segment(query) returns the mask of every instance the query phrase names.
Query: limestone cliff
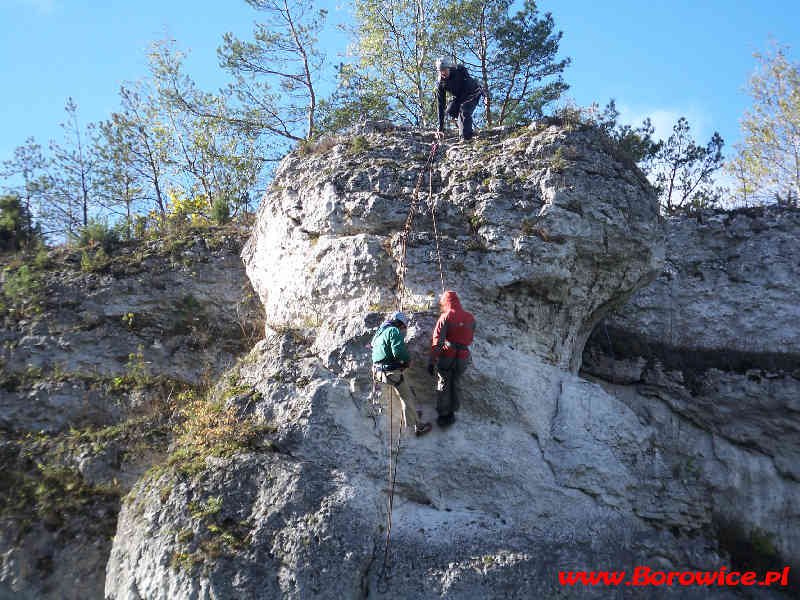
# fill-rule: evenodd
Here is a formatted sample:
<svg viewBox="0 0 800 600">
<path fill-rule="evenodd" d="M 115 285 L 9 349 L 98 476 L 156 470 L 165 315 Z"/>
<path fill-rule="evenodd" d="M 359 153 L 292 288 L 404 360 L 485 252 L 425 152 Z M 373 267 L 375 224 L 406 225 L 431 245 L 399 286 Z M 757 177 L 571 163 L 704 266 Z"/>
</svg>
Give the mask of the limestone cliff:
<svg viewBox="0 0 800 600">
<path fill-rule="evenodd" d="M 195 479 L 164 473 L 137 486 L 135 499 L 123 508 L 107 572 L 106 593 L 109 598 L 441 598 L 530 598 L 607 597 L 608 590 L 560 587 L 556 572 L 571 569 L 714 569 L 729 560 L 714 492 L 736 486 L 738 474 L 727 466 L 747 464 L 750 451 L 661 406 L 661 412 L 648 421 L 634 404 L 577 375 L 586 339 L 597 322 L 660 274 L 664 264 L 664 227 L 653 195 L 639 171 L 619 157 L 607 139 L 593 129 L 546 121 L 521 130 L 484 132 L 471 146 L 446 146 L 433 171 L 434 206 L 423 191 L 407 244 L 404 307 L 412 318 L 407 338 L 415 360 L 407 376 L 429 419 L 434 416 L 432 383 L 424 369 L 440 285 L 433 219 L 435 209 L 446 286 L 456 289 L 479 323 L 473 364 L 466 377 L 463 407 L 455 428 L 405 440 L 399 457 L 388 566 L 384 568 L 387 509 L 387 450 L 391 436 L 388 416 L 399 412 L 372 397 L 367 344 L 386 312 L 396 307 L 403 231 L 415 185 L 432 139 L 423 133 L 375 123 L 285 157 L 262 204 L 254 231 L 242 254 L 248 273 L 266 308 L 267 336 L 229 376 L 248 392 L 228 398 L 231 410 L 269 425 L 270 452 L 242 453 L 230 458 L 209 458 Z M 791 505 L 798 489 L 773 469 L 748 488 L 752 503 Z M 736 597 L 737 590 L 652 588 L 647 597 Z M 715 464 L 699 464 L 696 457 L 712 447 Z M 619 588 L 617 597 L 636 597 L 632 589 Z M 741 521 L 741 510 L 723 516 Z M 228 540 L 214 538 L 227 527 Z"/>
<path fill-rule="evenodd" d="M 93 251 L 59 249 L 33 257 L 14 257 L 2 272 L 3 284 L 25 269 L 32 274 L 7 304 L 2 312 L 0 363 L 0 598 L 52 600 L 103 598 L 104 575 L 122 497 L 151 466 L 165 459 L 176 418 L 176 399 L 218 378 L 252 342 L 260 311 L 238 256 L 243 242 L 243 232 L 225 226 L 144 242 L 131 242 L 114 249 L 109 258 L 92 260 Z"/>
<path fill-rule="evenodd" d="M 17 522 L 3 520 L 0 598 L 214 599 L 265 598 L 641 598 L 641 588 L 561 587 L 559 570 L 714 570 L 723 565 L 759 569 L 796 562 L 798 521 L 796 351 L 793 335 L 798 266 L 786 249 L 800 234 L 796 215 L 785 213 L 741 214 L 665 222 L 644 176 L 597 130 L 550 119 L 525 128 L 482 131 L 470 145 L 446 143 L 437 156 L 430 181 L 424 168 L 433 137 L 423 132 L 375 122 L 296 150 L 281 161 L 242 253 L 247 274 L 265 309 L 266 335 L 218 379 L 208 401 L 186 400 L 126 425 L 124 439 L 155 432 L 163 437 L 135 467 L 117 468 L 80 469 L 49 440 L 21 443 L 19 433 L 40 426 L 67 428 L 71 419 L 54 420 L 22 370 L 25 363 L 58 353 L 58 336 L 25 331 L 30 359 L 19 359 L 2 458 L 23 461 L 21 449 L 69 463 L 61 487 L 120 477 L 126 496 L 105 497 L 94 487 L 85 505 L 99 516 L 97 530 L 68 542 L 64 535 L 45 538 L 56 551 L 48 555 Z M 406 374 L 429 421 L 434 417 L 434 386 L 424 367 L 441 289 L 439 254 L 445 287 L 455 289 L 479 323 L 456 425 L 401 442 L 387 554 L 388 449 L 398 430 L 398 409 L 372 394 L 368 342 L 381 320 L 401 302 L 412 321 L 407 337 L 414 361 Z M 207 337 L 210 345 L 172 344 L 143 318 L 148 347 L 159 353 L 152 367 L 170 379 L 197 373 L 205 355 L 217 374 L 236 353 L 222 327 Z M 167 272 L 161 262 L 138 276 L 176 283 L 176 295 L 156 301 L 129 279 L 119 278 L 119 307 L 99 319 L 124 355 L 137 353 L 127 314 L 155 301 L 180 307 L 193 266 Z M 189 293 L 214 303 L 218 320 L 231 323 L 220 273 L 244 273 L 223 253 L 213 258 L 204 250 L 207 288 Z M 748 598 L 746 588 L 648 587 L 647 598 Z M 77 505 L 56 515 L 72 529 L 44 520 L 34 532 L 73 531 L 87 520 Z M 97 401 L 88 416 L 112 423 L 123 417 Z M 423 181 L 408 239 L 402 235 L 420 174 Z M 94 430 L 79 448 L 107 448 Z M 109 362 L 107 386 L 127 372 Z M 66 558 L 81 553 L 92 557 L 81 569 Z M 141 445 L 124 444 L 124 457 L 131 462 Z M 128 389 L 123 406 L 136 408 L 137 392 Z M 191 329 L 196 337 L 217 321 L 209 319 Z M 104 536 L 108 523 L 117 526 L 111 547 Z M 34 575 L 49 565 L 51 576 L 42 583 Z M 399 288 L 405 244 L 405 294 Z M 77 576 L 89 583 L 65 594 Z M 784 597 L 760 587 L 757 598 Z M 752 340 L 763 320 L 764 341 Z"/>
<path fill-rule="evenodd" d="M 666 223 L 667 259 L 663 273 L 652 284 L 636 293 L 625 307 L 598 326 L 584 354 L 584 373 L 608 382 L 607 389 L 634 410 L 644 422 L 662 429 L 664 440 L 673 440 L 672 451 L 684 455 L 693 477 L 702 480 L 707 488 L 709 510 L 721 521 L 735 521 L 746 536 L 768 534 L 774 555 L 795 564 L 800 562 L 800 320 L 798 297 L 800 274 L 797 249 L 800 239 L 800 212 L 789 208 L 765 207 L 722 213 L 706 212 L 698 218 L 673 218 Z"/>
</svg>

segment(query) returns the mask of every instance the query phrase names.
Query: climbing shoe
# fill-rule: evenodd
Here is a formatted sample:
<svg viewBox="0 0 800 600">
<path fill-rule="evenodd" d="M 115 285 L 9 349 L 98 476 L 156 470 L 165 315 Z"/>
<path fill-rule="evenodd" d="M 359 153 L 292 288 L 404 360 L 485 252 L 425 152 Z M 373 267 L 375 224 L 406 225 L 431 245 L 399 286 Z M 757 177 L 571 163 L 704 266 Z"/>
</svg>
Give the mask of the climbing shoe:
<svg viewBox="0 0 800 600">
<path fill-rule="evenodd" d="M 437 419 L 437 426 L 444 428 L 448 427 L 454 423 L 455 423 L 455 417 L 454 412 L 446 415 L 440 415 Z"/>
<path fill-rule="evenodd" d="M 423 424 L 419 424 L 415 426 L 415 435 L 418 437 L 424 435 L 432 430 L 432 425 L 429 423 L 425 423 Z"/>
</svg>

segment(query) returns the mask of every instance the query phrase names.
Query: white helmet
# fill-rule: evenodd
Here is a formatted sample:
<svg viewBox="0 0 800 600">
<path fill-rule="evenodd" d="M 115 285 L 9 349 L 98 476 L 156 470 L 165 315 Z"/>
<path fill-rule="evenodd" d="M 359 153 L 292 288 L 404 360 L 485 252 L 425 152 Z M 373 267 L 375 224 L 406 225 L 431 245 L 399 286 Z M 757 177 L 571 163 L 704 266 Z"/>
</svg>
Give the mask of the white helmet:
<svg viewBox="0 0 800 600">
<path fill-rule="evenodd" d="M 444 57 L 441 57 L 436 60 L 436 67 L 438 71 L 445 68 L 453 68 L 454 66 L 448 58 Z"/>
</svg>

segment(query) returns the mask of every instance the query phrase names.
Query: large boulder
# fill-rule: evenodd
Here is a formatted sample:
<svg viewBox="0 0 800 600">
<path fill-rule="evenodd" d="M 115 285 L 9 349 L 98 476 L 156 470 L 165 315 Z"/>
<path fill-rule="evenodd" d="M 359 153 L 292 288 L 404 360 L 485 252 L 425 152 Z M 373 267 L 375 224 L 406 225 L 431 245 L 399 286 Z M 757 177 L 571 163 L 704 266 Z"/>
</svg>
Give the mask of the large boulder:
<svg viewBox="0 0 800 600">
<path fill-rule="evenodd" d="M 788 501 L 797 490 L 736 444 L 669 410 L 646 420 L 635 403 L 577 375 L 587 337 L 599 320 L 663 271 L 664 237 L 656 199 L 640 172 L 616 153 L 610 141 L 593 128 L 550 121 L 522 129 L 484 131 L 471 145 L 447 144 L 435 162 L 431 184 L 423 171 L 432 137 L 377 122 L 288 155 L 279 166 L 243 255 L 249 276 L 266 309 L 267 335 L 223 381 L 216 392 L 236 415 L 268 425 L 269 449 L 208 458 L 194 473 L 163 472 L 141 481 L 124 505 L 108 568 L 105 593 L 109 599 L 170 598 L 457 598 L 608 598 L 608 588 L 560 586 L 559 570 L 716 570 L 729 559 L 721 539 L 713 490 L 737 484 L 721 458 L 715 471 L 710 457 L 729 457 L 745 466 L 754 504 L 774 495 Z M 394 485 L 389 484 L 389 453 L 399 436 L 398 407 L 373 395 L 368 343 L 387 312 L 401 305 L 412 318 L 407 338 L 414 360 L 406 375 L 428 420 L 434 416 L 434 389 L 424 368 L 441 287 L 437 253 L 442 257 L 444 286 L 456 289 L 478 323 L 472 366 L 465 376 L 462 408 L 452 429 L 401 439 Z M 734 589 L 648 587 L 648 598 L 736 598 Z M 641 597 L 641 590 L 620 586 L 614 597 Z M 412 202 L 416 213 L 407 239 L 403 233 Z M 424 173 L 418 202 L 413 190 Z"/>
</svg>

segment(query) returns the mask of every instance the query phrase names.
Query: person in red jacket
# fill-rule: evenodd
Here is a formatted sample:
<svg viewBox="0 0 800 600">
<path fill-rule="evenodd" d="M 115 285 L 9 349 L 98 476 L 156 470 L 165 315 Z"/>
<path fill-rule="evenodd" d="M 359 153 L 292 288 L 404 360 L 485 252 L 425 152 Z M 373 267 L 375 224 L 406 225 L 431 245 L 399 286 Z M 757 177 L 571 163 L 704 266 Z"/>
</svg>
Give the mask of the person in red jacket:
<svg viewBox="0 0 800 600">
<path fill-rule="evenodd" d="M 441 427 L 446 427 L 455 423 L 455 413 L 460 406 L 459 389 L 460 380 L 470 361 L 469 347 L 473 340 L 475 327 L 475 320 L 472 314 L 463 310 L 456 292 L 451 290 L 445 292 L 440 299 L 441 314 L 434 329 L 428 370 L 432 377 L 438 373 L 437 390 L 437 424 Z"/>
</svg>

